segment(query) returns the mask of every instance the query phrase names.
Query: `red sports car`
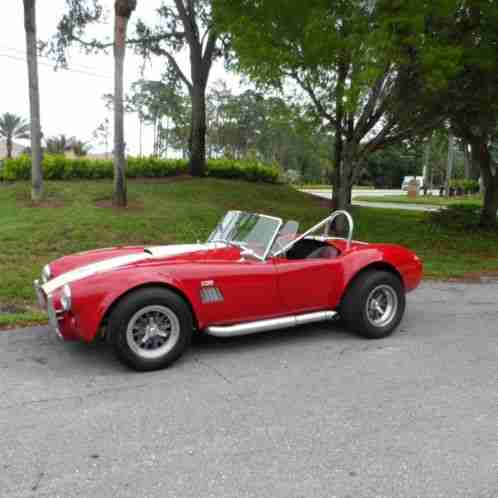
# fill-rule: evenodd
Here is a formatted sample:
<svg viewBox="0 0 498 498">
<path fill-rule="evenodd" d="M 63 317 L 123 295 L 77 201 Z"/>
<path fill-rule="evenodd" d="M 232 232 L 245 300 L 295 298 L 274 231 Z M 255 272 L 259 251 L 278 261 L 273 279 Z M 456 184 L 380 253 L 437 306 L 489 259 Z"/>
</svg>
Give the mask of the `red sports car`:
<svg viewBox="0 0 498 498">
<path fill-rule="evenodd" d="M 391 334 L 401 321 L 405 308 L 405 294 L 418 286 L 422 277 L 422 263 L 415 254 L 402 246 L 352 241 L 353 221 L 348 212 L 338 211 L 299 236 L 297 222 L 264 215 L 230 210 L 204 243 L 150 247 L 123 247 L 98 250 L 67 256 L 52 262 L 43 269 L 41 281 L 34 282 L 40 305 L 47 310 L 51 328 L 63 339 L 90 341 L 103 336 L 110 342 L 119 360 L 138 370 L 152 370 L 165 367 L 177 359 L 187 348 L 194 332 L 221 337 L 232 337 L 329 320 L 339 315 L 347 327 L 367 338 L 381 338 Z M 345 216 L 349 224 L 348 239 L 329 237 L 329 228 L 338 216 Z"/>
</svg>

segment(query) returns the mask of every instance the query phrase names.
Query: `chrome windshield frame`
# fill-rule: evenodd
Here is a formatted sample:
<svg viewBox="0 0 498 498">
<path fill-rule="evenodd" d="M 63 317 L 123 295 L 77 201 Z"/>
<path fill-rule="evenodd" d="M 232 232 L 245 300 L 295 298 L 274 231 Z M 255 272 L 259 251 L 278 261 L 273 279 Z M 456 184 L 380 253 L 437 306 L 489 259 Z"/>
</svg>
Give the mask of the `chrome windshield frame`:
<svg viewBox="0 0 498 498">
<path fill-rule="evenodd" d="M 242 213 L 255 215 L 264 218 L 277 222 L 276 228 L 272 236 L 269 240 L 269 242 L 262 256 L 249 249 L 248 250 L 252 256 L 261 261 L 266 261 L 270 252 L 281 229 L 283 225 L 283 220 L 284 219 L 268 215 L 257 213 L 252 213 L 248 211 L 234 210 L 229 210 L 225 215 L 229 212 L 238 214 L 242 214 Z M 245 249 L 242 243 L 234 243 L 234 245 L 238 245 L 243 253 Z M 233 241 L 228 241 L 221 239 L 215 239 L 219 242 L 229 244 Z M 249 255 L 248 251 L 245 255 Z"/>
</svg>

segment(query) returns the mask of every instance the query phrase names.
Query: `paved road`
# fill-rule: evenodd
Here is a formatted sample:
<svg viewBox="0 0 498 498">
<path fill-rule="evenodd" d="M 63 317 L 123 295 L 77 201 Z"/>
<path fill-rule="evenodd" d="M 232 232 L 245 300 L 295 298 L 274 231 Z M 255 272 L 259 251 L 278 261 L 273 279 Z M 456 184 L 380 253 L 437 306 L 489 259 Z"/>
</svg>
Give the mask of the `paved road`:
<svg viewBox="0 0 498 498">
<path fill-rule="evenodd" d="M 479 285 L 427 284 L 409 298 L 408 313 L 397 334 L 379 342 L 361 340 L 346 333 L 339 327 L 309 327 L 232 340 L 211 340 L 196 345 L 177 365 L 166 371 L 140 375 L 122 368 L 103 347 L 58 343 L 43 328 L 0 334 L 0 496 L 5 497 L 285 497 L 399 497 L 498 498 L 498 283 Z"/>
<path fill-rule="evenodd" d="M 414 204 L 392 203 L 382 202 L 382 197 L 387 196 L 393 196 L 406 195 L 406 192 L 401 190 L 352 190 L 352 204 L 356 206 L 374 208 L 395 209 L 419 211 L 439 211 L 441 208 L 437 206 Z M 321 198 L 330 199 L 332 198 L 332 193 L 328 191 L 309 189 L 303 189 L 302 191 Z M 359 197 L 369 197 L 377 199 L 380 201 L 371 202 L 359 201 L 355 199 Z M 433 195 L 437 195 L 438 192 L 432 191 Z"/>
</svg>

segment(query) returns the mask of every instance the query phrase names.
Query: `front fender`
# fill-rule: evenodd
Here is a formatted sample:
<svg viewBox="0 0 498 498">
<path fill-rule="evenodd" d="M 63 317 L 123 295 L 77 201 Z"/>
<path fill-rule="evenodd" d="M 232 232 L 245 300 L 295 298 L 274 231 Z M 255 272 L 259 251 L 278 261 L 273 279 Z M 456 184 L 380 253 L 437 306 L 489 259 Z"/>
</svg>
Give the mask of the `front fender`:
<svg viewBox="0 0 498 498">
<path fill-rule="evenodd" d="M 127 293 L 144 286 L 160 285 L 170 287 L 183 295 L 189 302 L 196 314 L 194 296 L 190 296 L 188 290 L 183 288 L 182 283 L 166 270 L 157 268 L 145 268 L 135 269 L 131 268 L 108 274 L 101 274 L 72 284 L 73 306 L 71 311 L 75 318 L 78 336 L 86 342 L 92 342 L 98 333 L 103 321 L 114 304 Z"/>
</svg>

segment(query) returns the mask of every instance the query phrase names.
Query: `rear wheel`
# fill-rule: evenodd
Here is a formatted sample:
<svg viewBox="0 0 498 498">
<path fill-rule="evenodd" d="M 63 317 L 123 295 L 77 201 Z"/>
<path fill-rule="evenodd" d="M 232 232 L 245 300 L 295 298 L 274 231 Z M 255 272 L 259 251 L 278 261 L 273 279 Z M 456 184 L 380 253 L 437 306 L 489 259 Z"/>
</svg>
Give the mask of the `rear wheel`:
<svg viewBox="0 0 498 498">
<path fill-rule="evenodd" d="M 136 291 L 123 298 L 112 312 L 109 321 L 110 342 L 118 359 L 127 365 L 137 370 L 146 371 L 164 368 L 172 363 L 181 356 L 190 343 L 193 331 L 193 324 L 192 315 L 188 306 L 182 298 L 170 290 L 161 288 L 144 288 Z"/>
<path fill-rule="evenodd" d="M 364 337 L 372 339 L 379 339 L 390 335 L 397 327 L 403 318 L 405 307 L 405 293 L 403 285 L 399 277 L 389 272 L 377 270 L 372 270 L 360 275 L 352 284 L 342 302 L 340 312 L 345 323 L 348 328 Z"/>
</svg>

